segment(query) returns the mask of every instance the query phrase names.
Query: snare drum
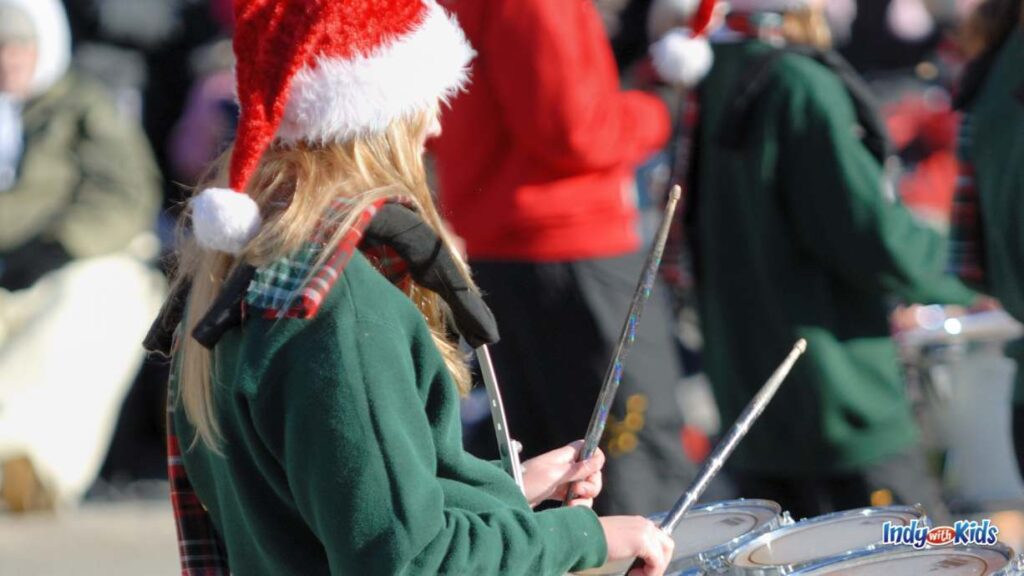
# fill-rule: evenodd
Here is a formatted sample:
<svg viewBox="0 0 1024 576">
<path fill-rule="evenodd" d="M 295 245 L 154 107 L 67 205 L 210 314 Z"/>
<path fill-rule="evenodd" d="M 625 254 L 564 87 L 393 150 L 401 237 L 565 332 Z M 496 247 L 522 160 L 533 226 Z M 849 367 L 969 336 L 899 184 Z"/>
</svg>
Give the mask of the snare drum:
<svg viewBox="0 0 1024 576">
<path fill-rule="evenodd" d="M 763 535 L 738 548 L 728 559 L 729 573 L 742 576 L 777 576 L 791 573 L 798 569 L 823 560 L 840 558 L 851 553 L 876 549 L 881 546 L 883 523 L 890 522 L 895 525 L 907 526 L 914 520 L 926 526 L 928 522 L 922 511 L 913 507 L 896 506 L 880 508 L 867 508 L 830 514 L 806 519 Z"/>
<path fill-rule="evenodd" d="M 1013 552 L 1005 546 L 997 544 L 985 547 L 971 546 L 944 547 L 916 550 L 909 548 L 894 548 L 856 553 L 842 559 L 834 559 L 794 572 L 793 576 L 909 576 L 925 575 L 944 576 L 1021 576 L 1020 563 L 1013 561 Z"/>
<path fill-rule="evenodd" d="M 713 573 L 724 569 L 726 559 L 730 553 L 747 542 L 771 531 L 786 523 L 782 515 L 780 506 L 775 502 L 764 500 L 734 500 L 714 503 L 695 507 L 685 515 L 674 533 L 675 547 L 669 572 L 689 576 L 709 572 Z M 616 565 L 610 564 L 600 568 L 581 572 L 580 575 L 601 576 L 623 574 L 629 564 Z M 659 523 L 664 519 L 664 515 L 650 517 L 653 522 Z"/>
</svg>

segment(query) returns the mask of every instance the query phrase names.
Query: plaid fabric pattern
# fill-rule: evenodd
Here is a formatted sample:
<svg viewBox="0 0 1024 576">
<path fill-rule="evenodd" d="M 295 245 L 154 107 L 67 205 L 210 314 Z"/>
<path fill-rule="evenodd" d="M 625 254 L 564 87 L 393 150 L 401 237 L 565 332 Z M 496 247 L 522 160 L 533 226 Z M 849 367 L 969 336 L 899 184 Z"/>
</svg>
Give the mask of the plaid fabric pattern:
<svg viewBox="0 0 1024 576">
<path fill-rule="evenodd" d="M 979 199 L 971 153 L 973 137 L 973 127 L 970 113 L 966 112 L 962 116 L 957 148 L 959 168 L 951 215 L 949 271 L 961 278 L 964 282 L 977 287 L 985 285 L 983 232 Z"/>
<path fill-rule="evenodd" d="M 404 291 L 407 290 L 412 280 L 407 263 L 398 254 L 395 250 L 388 246 L 382 245 L 369 247 L 365 246 L 360 246 L 360 250 L 373 266 L 393 284 Z"/>
<path fill-rule="evenodd" d="M 229 571 L 226 553 L 217 535 L 209 515 L 197 496 L 184 468 L 179 439 L 175 432 L 174 419 L 178 381 L 177 368 L 172 366 L 168 388 L 167 433 L 168 474 L 170 485 L 170 494 L 176 527 L 182 576 L 227 576 Z M 174 336 L 176 349 L 180 331 Z"/>
<path fill-rule="evenodd" d="M 314 318 L 321 305 L 362 240 L 363 233 L 386 199 L 381 199 L 369 207 L 359 216 L 330 256 L 317 269 L 313 269 L 325 248 L 323 241 L 324 234 L 308 243 L 297 253 L 280 259 L 267 266 L 258 269 L 246 295 L 246 303 L 248 307 L 262 310 L 264 318 L 273 319 L 289 318 L 302 319 Z M 344 210 L 344 203 L 335 204 L 334 210 Z"/>
</svg>

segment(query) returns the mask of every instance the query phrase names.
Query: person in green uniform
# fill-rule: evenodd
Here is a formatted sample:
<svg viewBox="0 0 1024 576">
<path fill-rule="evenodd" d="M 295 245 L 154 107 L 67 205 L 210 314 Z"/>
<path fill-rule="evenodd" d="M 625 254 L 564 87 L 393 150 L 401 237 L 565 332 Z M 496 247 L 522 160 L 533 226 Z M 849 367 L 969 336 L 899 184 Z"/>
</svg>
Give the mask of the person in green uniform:
<svg viewBox="0 0 1024 576">
<path fill-rule="evenodd" d="M 886 136 L 862 84 L 839 57 L 827 50 L 828 32 L 821 3 L 771 0 L 735 0 L 714 45 L 714 65 L 697 90 L 699 109 L 689 176 L 686 223 L 696 270 L 698 305 L 705 339 L 704 360 L 725 426 L 733 421 L 798 338 L 808 340 L 808 352 L 729 462 L 741 495 L 775 499 L 798 517 L 888 502 L 923 503 L 932 515 L 945 512 L 934 480 L 928 476 L 888 320 L 894 301 L 969 305 L 976 296 L 952 276 L 945 276 L 946 240 L 920 224 L 893 198 L 882 168 L 886 153 Z"/>
<path fill-rule="evenodd" d="M 1024 217 L 1024 65 L 1024 3 L 1019 0 L 989 0 L 978 7 L 968 25 L 977 55 L 967 67 L 956 106 L 963 112 L 959 142 L 960 174 L 954 205 L 952 240 L 953 268 L 965 282 L 998 299 L 1007 312 L 1024 322 L 1024 238 L 1021 234 L 1021 224 Z M 1018 363 L 1013 413 L 1013 436 L 1019 465 L 1024 473 L 1024 375 L 1019 368 L 1024 357 L 1024 343 L 1017 341 L 1007 346 L 1007 355 Z"/>
<path fill-rule="evenodd" d="M 191 200 L 188 211 L 195 237 L 182 251 L 178 282 L 192 282 L 174 360 L 172 419 L 186 476 L 200 504 L 185 515 L 208 514 L 233 573 L 253 575 L 305 574 L 559 574 L 639 557 L 645 562 L 634 574 L 663 574 L 673 543 L 650 520 L 633 516 L 598 518 L 589 507 L 600 489 L 602 457 L 576 464 L 577 443 L 525 462 L 523 490 L 499 467 L 463 451 L 457 401 L 469 384 L 468 366 L 449 336 L 441 298 L 413 281 L 390 282 L 385 263 L 354 250 L 363 228 L 385 198 L 413 206 L 431 229 L 445 237 L 426 182 L 422 157 L 425 139 L 437 133 L 439 104 L 464 86 L 473 52 L 456 22 L 432 0 L 248 0 L 235 3 L 237 28 L 234 41 L 240 117 L 236 140 L 223 169 L 229 188 L 206 188 Z M 244 292 L 241 324 L 205 349 L 194 330 L 233 271 L 248 266 L 256 269 Z M 568 507 L 536 512 L 531 507 L 565 494 L 569 482 L 578 482 L 581 497 Z M 183 479 L 172 474 L 176 491 Z M 182 564 L 201 561 L 197 553 Z"/>
</svg>

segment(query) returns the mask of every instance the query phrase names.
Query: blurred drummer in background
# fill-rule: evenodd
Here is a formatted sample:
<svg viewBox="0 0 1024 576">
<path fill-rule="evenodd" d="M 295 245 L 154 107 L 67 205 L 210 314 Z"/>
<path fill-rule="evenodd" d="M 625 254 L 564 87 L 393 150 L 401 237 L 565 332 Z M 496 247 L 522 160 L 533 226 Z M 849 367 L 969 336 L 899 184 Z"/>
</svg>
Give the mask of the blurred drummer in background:
<svg viewBox="0 0 1024 576">
<path fill-rule="evenodd" d="M 952 240 L 953 268 L 964 281 L 997 298 L 1009 313 L 1024 322 L 1024 237 L 1020 232 L 1024 214 L 1024 68 L 1024 5 L 1021 0 L 988 0 L 980 5 L 967 24 L 965 43 L 975 56 L 964 75 L 957 105 L 963 112 L 959 150 L 960 174 L 954 205 Z M 1019 368 L 1024 357 L 1024 343 L 1018 341 L 1007 347 L 1007 355 L 1017 361 L 1018 367 L 1013 419 L 1014 439 L 1019 465 L 1024 475 L 1024 378 Z"/>
<path fill-rule="evenodd" d="M 794 0 L 735 0 L 713 47 L 714 65 L 697 90 L 698 110 L 688 188 L 686 226 L 696 269 L 698 303 L 704 332 L 706 366 L 724 422 L 733 422 L 778 362 L 800 336 L 809 340 L 808 353 L 730 462 L 740 495 L 774 499 L 798 518 L 869 505 L 922 502 L 933 517 L 946 513 L 935 481 L 928 474 L 887 319 L 894 297 L 913 302 L 970 304 L 976 296 L 953 277 L 945 276 L 946 239 L 916 223 L 910 213 L 895 201 L 881 168 L 888 154 L 887 137 L 864 86 L 847 65 L 832 52 L 822 2 Z M 662 77 L 672 77 L 672 70 L 660 70 Z"/>
</svg>

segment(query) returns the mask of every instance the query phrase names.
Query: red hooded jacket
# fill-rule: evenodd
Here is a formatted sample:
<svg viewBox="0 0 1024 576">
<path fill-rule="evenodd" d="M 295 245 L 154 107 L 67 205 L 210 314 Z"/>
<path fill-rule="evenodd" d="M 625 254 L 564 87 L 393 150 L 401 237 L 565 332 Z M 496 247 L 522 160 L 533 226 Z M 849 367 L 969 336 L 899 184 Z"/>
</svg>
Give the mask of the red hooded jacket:
<svg viewBox="0 0 1024 576">
<path fill-rule="evenodd" d="M 671 129 L 667 109 L 658 98 L 639 92 L 620 92 L 617 68 L 600 17 L 589 0 L 446 0 L 441 3 L 457 16 L 478 54 L 472 69 L 472 82 L 467 93 L 459 95 L 442 117 L 443 134 L 432 146 L 438 165 L 442 210 L 457 233 L 465 240 L 469 258 L 478 260 L 559 261 L 620 255 L 638 249 L 637 216 L 632 183 L 635 166 L 666 143 Z"/>
</svg>

